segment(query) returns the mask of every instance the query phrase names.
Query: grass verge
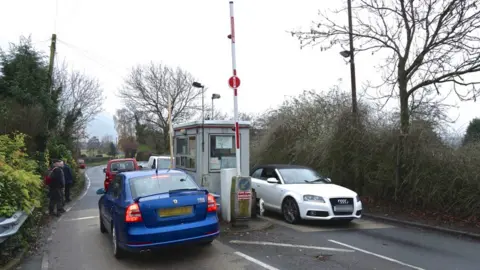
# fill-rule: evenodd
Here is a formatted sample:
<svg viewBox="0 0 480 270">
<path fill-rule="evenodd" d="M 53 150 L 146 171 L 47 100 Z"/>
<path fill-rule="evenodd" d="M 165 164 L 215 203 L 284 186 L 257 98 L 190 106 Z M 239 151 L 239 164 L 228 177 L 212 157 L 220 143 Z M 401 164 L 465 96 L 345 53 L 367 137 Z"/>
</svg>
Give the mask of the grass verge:
<svg viewBox="0 0 480 270">
<path fill-rule="evenodd" d="M 107 166 L 105 165 L 109 162 L 104 160 L 102 161 L 94 161 L 86 163 L 87 168 L 97 166 L 103 165 Z"/>
<path fill-rule="evenodd" d="M 72 198 L 73 200 L 77 198 L 84 190 L 85 184 L 85 170 L 81 170 L 81 168 L 78 173 L 79 175 L 77 182 L 75 183 L 74 184 L 71 191 Z"/>
</svg>

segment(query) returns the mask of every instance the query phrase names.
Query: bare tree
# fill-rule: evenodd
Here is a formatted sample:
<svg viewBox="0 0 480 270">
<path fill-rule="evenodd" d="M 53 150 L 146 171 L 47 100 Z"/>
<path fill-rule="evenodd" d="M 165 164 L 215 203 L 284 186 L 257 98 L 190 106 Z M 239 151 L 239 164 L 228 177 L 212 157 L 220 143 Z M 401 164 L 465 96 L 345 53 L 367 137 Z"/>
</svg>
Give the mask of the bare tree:
<svg viewBox="0 0 480 270">
<path fill-rule="evenodd" d="M 446 84 L 452 88 L 461 100 L 475 99 L 479 92 L 476 86 L 480 81 L 467 80 L 464 75 L 480 71 L 480 12 L 477 8 L 477 1 L 445 0 L 433 0 L 409 1 L 403 0 L 393 1 L 371 0 L 360 0 L 357 5 L 353 6 L 355 23 L 353 31 L 354 40 L 359 41 L 355 52 L 370 51 L 374 52 L 383 51 L 389 54 L 381 68 L 384 82 L 381 86 L 388 86 L 392 94 L 397 92 L 400 99 L 401 129 L 403 134 L 408 134 L 409 120 L 409 100 L 416 92 L 433 90 L 440 94 L 441 84 Z M 348 44 L 348 29 L 321 12 L 321 21 L 308 32 L 292 32 L 302 41 L 302 46 L 319 45 L 326 49 L 338 44 Z M 345 10 L 332 11 L 332 14 L 339 14 Z"/>
<path fill-rule="evenodd" d="M 65 119 L 70 113 L 77 116 L 74 124 L 72 128 L 73 131 L 78 133 L 76 137 L 80 137 L 86 126 L 96 115 L 102 111 L 102 105 L 104 100 L 103 91 L 97 78 L 90 77 L 84 73 L 74 70 L 69 71 L 66 63 L 65 62 L 56 69 L 54 82 L 56 83 L 56 87 L 61 87 L 60 105 L 60 111 L 62 115 L 61 119 Z"/>
<path fill-rule="evenodd" d="M 134 114 L 126 108 L 122 108 L 122 109 L 117 110 L 115 116 L 113 117 L 114 123 L 115 128 L 119 137 L 122 138 L 132 137 L 133 139 L 135 136 L 135 121 Z"/>
<path fill-rule="evenodd" d="M 400 101 L 400 137 L 397 158 L 397 184 L 401 183 L 401 175 L 400 170 L 402 166 L 403 148 L 405 137 L 409 133 L 410 117 L 409 99 L 413 98 L 414 94 L 423 91 L 435 91 L 440 95 L 441 84 L 452 88 L 461 100 L 475 99 L 479 92 L 476 87 L 480 82 L 466 76 L 466 75 L 480 71 L 480 11 L 477 7 L 478 0 L 473 1 L 455 0 L 399 0 L 395 1 L 375 0 L 360 0 L 353 6 L 354 20 L 353 35 L 357 45 L 355 52 L 370 51 L 374 53 L 380 51 L 385 52 L 387 56 L 384 62 L 380 67 L 383 74 L 381 88 L 388 87 L 391 96 L 398 96 Z M 292 32 L 301 40 L 302 46 L 315 45 L 320 45 L 327 49 L 337 45 L 344 45 L 349 43 L 348 36 L 349 32 L 347 27 L 332 20 L 328 15 L 321 13 L 321 20 L 308 32 Z M 340 13 L 347 14 L 344 10 L 333 11 L 331 15 Z"/>
<path fill-rule="evenodd" d="M 172 119 L 173 123 L 177 123 L 191 119 L 201 110 L 198 101 L 202 93 L 202 89 L 194 88 L 192 84 L 194 80 L 191 74 L 179 68 L 174 69 L 161 64 L 150 63 L 150 64 L 138 66 L 132 69 L 129 75 L 124 82 L 124 86 L 120 91 L 120 96 L 127 107 L 136 112 L 142 113 L 145 120 L 154 124 L 162 131 L 166 138 L 168 135 L 168 96 L 171 95 L 172 109 Z"/>
</svg>

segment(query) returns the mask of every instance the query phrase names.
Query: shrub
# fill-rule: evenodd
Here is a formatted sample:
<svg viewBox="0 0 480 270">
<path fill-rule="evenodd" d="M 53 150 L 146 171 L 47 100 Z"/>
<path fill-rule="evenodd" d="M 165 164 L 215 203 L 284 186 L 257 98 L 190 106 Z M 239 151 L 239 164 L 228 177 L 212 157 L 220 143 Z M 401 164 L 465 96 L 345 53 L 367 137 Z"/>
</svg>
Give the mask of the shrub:
<svg viewBox="0 0 480 270">
<path fill-rule="evenodd" d="M 377 200 L 392 202 L 405 207 L 426 209 L 445 212 L 461 217 L 480 216 L 480 196 L 478 192 L 480 185 L 480 145 L 471 145 L 457 149 L 452 148 L 442 141 L 431 122 L 419 119 L 412 120 L 410 133 L 406 141 L 406 156 L 401 183 L 395 181 L 397 146 L 400 134 L 395 115 L 381 113 L 370 105 L 359 101 L 360 110 L 357 125 L 352 122 L 350 104 L 351 100 L 349 95 L 341 93 L 337 87 L 324 94 L 318 94 L 314 92 L 305 92 L 300 96 L 287 101 L 279 108 L 266 114 L 260 119 L 262 123 L 266 123 L 262 128 L 262 135 L 251 141 L 251 165 L 263 163 L 289 163 L 309 166 L 330 177 L 335 182 L 353 189 L 362 194 Z"/>
<path fill-rule="evenodd" d="M 69 165 L 72 171 L 74 181 L 78 183 L 79 177 L 78 170 L 78 166 L 76 161 L 73 156 L 72 152 L 63 144 L 60 143 L 55 140 L 51 140 L 48 145 L 48 151 L 49 157 L 54 158 L 62 159 L 65 163 Z"/>
<path fill-rule="evenodd" d="M 30 160 L 25 152 L 25 135 L 21 134 L 16 134 L 10 137 L 7 135 L 0 135 L 0 217 L 9 217 L 18 210 L 29 211 L 34 207 L 40 207 L 42 200 L 42 184 L 40 176 L 37 172 L 38 164 L 34 161 Z"/>
</svg>

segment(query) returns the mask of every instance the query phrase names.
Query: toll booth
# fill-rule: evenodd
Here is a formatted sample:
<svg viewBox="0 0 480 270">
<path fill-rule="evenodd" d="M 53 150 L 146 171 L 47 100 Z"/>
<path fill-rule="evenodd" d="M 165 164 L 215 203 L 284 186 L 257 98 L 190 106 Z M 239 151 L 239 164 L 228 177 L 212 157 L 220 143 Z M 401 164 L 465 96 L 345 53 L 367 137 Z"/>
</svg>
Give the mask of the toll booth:
<svg viewBox="0 0 480 270">
<path fill-rule="evenodd" d="M 200 121 L 189 122 L 174 126 L 174 148 L 175 166 L 188 172 L 200 186 L 207 188 L 211 192 L 217 194 L 221 194 L 221 184 L 220 175 L 221 169 L 232 168 L 236 168 L 235 122 L 230 120 L 205 120 L 204 122 Z M 241 174 L 244 176 L 249 176 L 249 132 L 251 125 L 249 121 L 239 121 L 240 153 Z"/>
</svg>

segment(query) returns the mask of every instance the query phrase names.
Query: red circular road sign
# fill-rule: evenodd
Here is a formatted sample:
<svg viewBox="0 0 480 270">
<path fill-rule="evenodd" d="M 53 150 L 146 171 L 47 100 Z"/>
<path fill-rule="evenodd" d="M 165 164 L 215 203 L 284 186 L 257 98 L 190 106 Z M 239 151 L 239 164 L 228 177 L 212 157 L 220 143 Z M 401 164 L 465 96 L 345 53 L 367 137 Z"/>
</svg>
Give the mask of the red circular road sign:
<svg viewBox="0 0 480 270">
<path fill-rule="evenodd" d="M 240 85 L 240 80 L 237 76 L 233 76 L 229 78 L 228 83 L 230 87 L 234 89 L 239 87 Z"/>
</svg>

